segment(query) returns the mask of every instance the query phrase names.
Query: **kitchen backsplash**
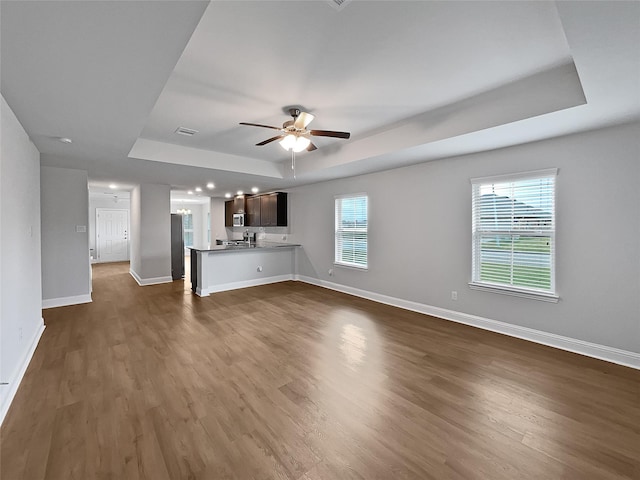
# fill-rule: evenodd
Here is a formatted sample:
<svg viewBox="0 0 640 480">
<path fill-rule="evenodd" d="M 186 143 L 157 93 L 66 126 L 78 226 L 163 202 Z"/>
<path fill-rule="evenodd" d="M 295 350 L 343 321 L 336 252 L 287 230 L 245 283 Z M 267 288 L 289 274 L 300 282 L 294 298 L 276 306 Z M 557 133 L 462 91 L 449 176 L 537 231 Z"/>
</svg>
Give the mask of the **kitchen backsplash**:
<svg viewBox="0 0 640 480">
<path fill-rule="evenodd" d="M 243 232 L 248 229 L 250 233 L 256 233 L 256 239 L 269 242 L 286 243 L 295 243 L 295 237 L 290 232 L 288 227 L 226 227 L 227 239 L 236 239 L 241 240 Z"/>
</svg>

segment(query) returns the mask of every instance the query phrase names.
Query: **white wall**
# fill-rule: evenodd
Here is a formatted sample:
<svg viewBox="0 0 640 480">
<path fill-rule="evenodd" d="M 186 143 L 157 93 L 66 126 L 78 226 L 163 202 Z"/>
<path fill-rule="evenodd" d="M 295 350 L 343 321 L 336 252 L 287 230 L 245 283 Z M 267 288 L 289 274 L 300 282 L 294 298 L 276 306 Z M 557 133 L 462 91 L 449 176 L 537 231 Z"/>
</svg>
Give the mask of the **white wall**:
<svg viewBox="0 0 640 480">
<path fill-rule="evenodd" d="M 88 213 L 88 173 L 83 170 L 41 166 L 41 213 L 42 235 L 42 298 L 44 307 L 81 303 L 90 301 L 91 281 L 89 252 Z M 79 227 L 84 227 L 84 231 L 77 231 Z"/>
<path fill-rule="evenodd" d="M 44 327 L 41 310 L 41 269 L 40 182 L 40 155 L 3 97 L 1 101 L 0 140 L 1 147 L 0 164 L 0 355 L 0 382 L 9 384 L 0 386 L 0 424 L 4 417 Z"/>
<path fill-rule="evenodd" d="M 131 217 L 130 270 L 133 277 L 141 284 L 151 284 L 171 281 L 171 254 L 170 221 L 170 189 L 169 185 L 147 184 L 142 184 L 133 189 L 131 196 Z"/>
<path fill-rule="evenodd" d="M 640 352 L 640 191 L 638 184 L 640 178 L 640 124 L 629 125 L 477 154 L 430 162 L 404 168 L 291 189 L 289 195 L 291 240 L 303 243 L 303 249 L 298 258 L 298 274 L 402 299 L 633 352 Z M 557 285 L 560 301 L 556 304 L 472 290 L 467 287 L 471 276 L 471 193 L 470 178 L 541 169 L 558 166 L 557 189 Z M 370 220 L 369 271 L 334 266 L 334 194 L 365 192 L 369 195 Z M 458 301 L 451 300 L 451 293 L 458 291 Z M 332 267 L 335 273 L 331 278 L 327 273 Z"/>
<path fill-rule="evenodd" d="M 116 202 L 113 197 L 102 194 L 96 195 L 89 195 L 89 248 L 96 254 L 97 235 L 96 222 L 96 208 L 122 209 L 125 210 L 130 211 L 130 202 L 129 198 L 117 198 Z"/>
</svg>

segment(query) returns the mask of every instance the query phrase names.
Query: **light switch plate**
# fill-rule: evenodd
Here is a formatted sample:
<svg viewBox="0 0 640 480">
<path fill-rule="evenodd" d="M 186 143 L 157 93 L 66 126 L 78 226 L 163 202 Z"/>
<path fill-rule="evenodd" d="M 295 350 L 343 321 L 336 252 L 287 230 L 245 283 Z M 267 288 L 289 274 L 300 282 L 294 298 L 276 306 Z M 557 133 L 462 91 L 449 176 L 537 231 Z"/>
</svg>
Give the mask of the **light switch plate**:
<svg viewBox="0 0 640 480">
<path fill-rule="evenodd" d="M 82 225 L 76 225 L 76 232 L 79 233 L 86 233 L 86 226 Z"/>
</svg>

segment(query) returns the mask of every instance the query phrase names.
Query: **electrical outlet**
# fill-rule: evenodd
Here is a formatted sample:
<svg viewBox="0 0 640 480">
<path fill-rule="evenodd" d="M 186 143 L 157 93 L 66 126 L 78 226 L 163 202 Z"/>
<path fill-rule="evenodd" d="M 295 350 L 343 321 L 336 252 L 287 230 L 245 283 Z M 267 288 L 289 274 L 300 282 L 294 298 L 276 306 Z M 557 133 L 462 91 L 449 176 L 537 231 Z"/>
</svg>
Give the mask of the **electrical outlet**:
<svg viewBox="0 0 640 480">
<path fill-rule="evenodd" d="M 458 299 L 458 292 L 456 291 L 452 291 L 451 294 L 451 299 L 454 300 L 454 301 Z"/>
<path fill-rule="evenodd" d="M 19 327 L 19 340 L 22 341 L 23 339 L 23 331 L 22 327 Z"/>
</svg>

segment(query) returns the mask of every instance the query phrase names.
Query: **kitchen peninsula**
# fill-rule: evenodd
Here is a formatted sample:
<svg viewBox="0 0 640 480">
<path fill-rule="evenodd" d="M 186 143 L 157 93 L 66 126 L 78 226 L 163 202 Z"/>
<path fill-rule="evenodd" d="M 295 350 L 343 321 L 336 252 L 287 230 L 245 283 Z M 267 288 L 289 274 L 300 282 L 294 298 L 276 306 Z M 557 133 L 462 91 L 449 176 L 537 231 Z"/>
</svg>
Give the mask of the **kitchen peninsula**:
<svg viewBox="0 0 640 480">
<path fill-rule="evenodd" d="M 267 242 L 260 241 L 256 243 L 235 245 L 225 245 L 197 246 L 189 247 L 191 251 L 191 273 L 192 291 L 202 297 L 217 292 L 289 280 L 293 280 L 295 269 L 295 251 L 299 244 Z"/>
</svg>

